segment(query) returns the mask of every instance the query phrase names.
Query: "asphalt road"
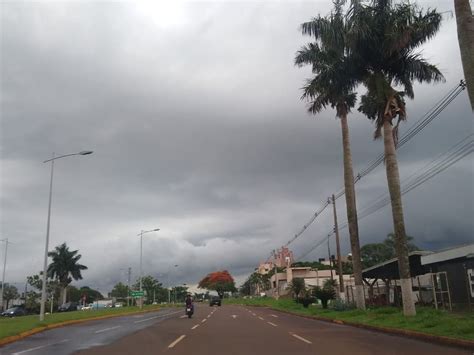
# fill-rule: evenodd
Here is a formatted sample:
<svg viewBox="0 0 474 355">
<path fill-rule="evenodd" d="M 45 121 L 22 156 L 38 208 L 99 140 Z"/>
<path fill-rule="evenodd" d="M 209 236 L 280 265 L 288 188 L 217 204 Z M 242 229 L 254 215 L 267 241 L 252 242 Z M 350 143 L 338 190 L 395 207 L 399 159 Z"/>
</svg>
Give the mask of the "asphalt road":
<svg viewBox="0 0 474 355">
<path fill-rule="evenodd" d="M 472 354 L 472 352 L 459 349 L 446 347 L 401 337 L 388 335 L 361 329 L 302 318 L 261 308 L 251 308 L 236 306 L 211 307 L 199 304 L 192 319 L 183 318 L 184 309 L 172 315 L 176 310 L 161 311 L 153 315 L 148 314 L 143 319 L 127 317 L 111 319 L 106 322 L 92 322 L 78 326 L 66 327 L 36 335 L 36 340 L 25 340 L 0 349 L 0 354 L 64 354 L 87 355 L 154 354 L 199 355 L 228 354 L 233 355 L 322 354 L 351 354 L 394 354 L 415 355 L 428 354 L 433 355 Z"/>
<path fill-rule="evenodd" d="M 160 323 L 169 318 L 182 316 L 184 311 L 174 308 L 166 308 L 159 311 L 93 321 L 53 329 L 33 335 L 22 340 L 0 347 L 0 355 L 14 354 L 37 355 L 60 355 L 71 354 L 78 350 L 108 344 L 118 340 L 127 335 L 135 332 L 154 324 Z"/>
</svg>

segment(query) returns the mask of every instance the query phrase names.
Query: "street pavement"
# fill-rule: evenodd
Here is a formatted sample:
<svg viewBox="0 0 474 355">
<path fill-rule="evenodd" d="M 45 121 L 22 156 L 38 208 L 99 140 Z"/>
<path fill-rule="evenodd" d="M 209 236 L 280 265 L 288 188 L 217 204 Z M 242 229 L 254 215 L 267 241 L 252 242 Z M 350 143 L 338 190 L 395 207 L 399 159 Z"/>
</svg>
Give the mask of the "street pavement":
<svg viewBox="0 0 474 355">
<path fill-rule="evenodd" d="M 145 328 L 153 324 L 159 323 L 169 318 L 181 316 L 184 312 L 180 309 L 174 308 L 165 308 L 159 311 L 106 319 L 89 321 L 84 323 L 62 327 L 35 334 L 19 341 L 0 347 L 0 355 L 14 354 L 37 355 L 60 355 L 71 354 L 78 350 L 111 343 L 127 335 Z"/>
<path fill-rule="evenodd" d="M 379 333 L 357 328 L 308 319 L 274 311 L 268 309 L 226 305 L 219 307 L 210 307 L 204 303 L 196 306 L 196 312 L 192 319 L 183 318 L 184 309 L 172 314 L 177 310 L 159 312 L 154 315 L 146 315 L 139 328 L 129 316 L 118 319 L 110 319 L 110 323 L 59 328 L 63 331 L 51 338 L 51 331 L 39 334 L 43 342 L 22 341 L 0 349 L 0 354 L 25 354 L 29 355 L 48 354 L 102 355 L 140 354 L 213 355 L 227 354 L 231 355 L 326 354 L 336 355 L 341 354 L 357 355 L 362 354 L 417 354 L 443 355 L 472 354 L 470 351 L 437 345 L 407 338 Z M 102 329 L 102 335 L 108 334 L 106 338 L 96 335 Z M 52 345 L 37 349 L 33 347 L 48 344 Z M 146 321 L 149 317 L 160 317 Z M 90 340 L 82 344 L 85 339 Z"/>
</svg>

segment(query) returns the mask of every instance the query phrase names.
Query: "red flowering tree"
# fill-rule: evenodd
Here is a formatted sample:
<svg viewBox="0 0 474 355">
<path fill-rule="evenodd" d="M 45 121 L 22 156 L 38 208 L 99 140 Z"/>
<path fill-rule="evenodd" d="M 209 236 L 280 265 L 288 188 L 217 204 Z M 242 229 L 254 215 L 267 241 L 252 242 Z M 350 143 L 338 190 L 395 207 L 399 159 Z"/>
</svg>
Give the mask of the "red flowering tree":
<svg viewBox="0 0 474 355">
<path fill-rule="evenodd" d="M 203 289 L 212 290 L 217 292 L 220 298 L 222 298 L 225 292 L 235 292 L 236 290 L 235 284 L 233 278 L 227 270 L 217 271 L 209 274 L 200 281 L 198 287 Z"/>
</svg>

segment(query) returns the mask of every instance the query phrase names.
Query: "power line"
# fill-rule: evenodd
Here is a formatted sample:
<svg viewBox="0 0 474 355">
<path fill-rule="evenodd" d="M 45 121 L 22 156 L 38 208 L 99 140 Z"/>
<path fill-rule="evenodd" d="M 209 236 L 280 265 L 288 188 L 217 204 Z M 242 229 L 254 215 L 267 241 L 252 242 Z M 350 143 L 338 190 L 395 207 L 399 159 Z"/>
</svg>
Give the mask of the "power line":
<svg viewBox="0 0 474 355">
<path fill-rule="evenodd" d="M 441 99 L 426 113 L 422 117 L 422 118 L 409 128 L 400 139 L 396 148 L 399 149 L 419 133 L 443 111 L 466 87 L 465 81 L 461 80 L 459 84 L 452 89 Z M 330 203 L 329 198 L 326 201 L 322 203 L 322 207 L 312 215 L 310 219 L 284 246 L 286 247 L 292 243 L 302 235 L 308 228 L 327 207 Z M 358 173 L 354 179 L 354 184 L 355 184 L 379 166 L 384 160 L 385 155 L 381 152 L 375 159 L 370 162 L 367 167 Z M 345 194 L 345 189 L 343 188 L 334 194 L 336 200 Z M 266 261 L 268 262 L 273 254 L 272 252 Z"/>
<path fill-rule="evenodd" d="M 404 195 L 444 171 L 463 158 L 474 152 L 474 134 L 470 134 L 444 152 L 420 169 L 406 179 L 402 189 L 401 194 Z M 362 210 L 358 217 L 358 221 L 376 212 L 390 203 L 390 198 L 388 194 L 384 194 L 382 198 L 376 199 L 376 201 Z M 325 242 L 334 233 L 329 233 L 328 236 L 321 240 L 314 246 L 297 259 L 302 259 Z M 347 221 L 339 227 L 339 230 L 349 227 Z"/>
<path fill-rule="evenodd" d="M 448 92 L 435 106 L 422 116 L 422 118 L 409 128 L 399 140 L 396 149 L 398 150 L 420 132 L 440 114 L 461 92 L 465 90 L 466 85 L 462 79 L 459 84 Z M 384 162 L 384 153 L 380 153 L 373 161 L 369 162 L 368 166 L 359 172 L 354 179 L 354 184 L 355 184 Z M 343 188 L 339 193 L 335 195 L 337 199 L 343 196 L 345 192 Z"/>
</svg>

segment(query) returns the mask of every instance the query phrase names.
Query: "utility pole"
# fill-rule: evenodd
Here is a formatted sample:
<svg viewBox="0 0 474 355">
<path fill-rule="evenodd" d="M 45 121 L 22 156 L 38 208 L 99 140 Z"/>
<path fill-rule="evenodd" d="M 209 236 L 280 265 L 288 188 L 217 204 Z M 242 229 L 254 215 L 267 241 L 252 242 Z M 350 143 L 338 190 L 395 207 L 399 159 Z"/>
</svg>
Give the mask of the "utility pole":
<svg viewBox="0 0 474 355">
<path fill-rule="evenodd" d="M 340 243 L 338 225 L 336 209 L 335 195 L 333 193 L 332 198 L 333 209 L 334 219 L 334 230 L 336 238 L 336 250 L 338 262 L 339 285 L 339 295 L 342 300 L 345 300 L 344 285 L 342 266 L 342 261 L 340 247 Z"/>
<path fill-rule="evenodd" d="M 127 306 L 130 306 L 130 296 L 131 288 L 130 290 L 131 284 L 131 269 L 132 271 L 131 267 L 128 267 L 128 280 L 127 278 L 128 287 L 127 304 Z"/>
<path fill-rule="evenodd" d="M 5 242 L 4 262 L 3 268 L 2 283 L 0 298 L 0 307 L 3 312 L 4 308 L 3 310 L 4 297 L 5 279 L 6 266 L 7 258 L 8 243 L 9 244 L 8 238 L 4 239 L 1 241 Z"/>
<path fill-rule="evenodd" d="M 333 274 L 333 269 L 331 263 L 331 259 L 330 246 L 329 241 L 331 234 L 328 234 L 327 240 L 328 252 L 328 257 L 329 263 L 331 274 L 331 279 L 332 283 L 334 281 Z"/>
</svg>

